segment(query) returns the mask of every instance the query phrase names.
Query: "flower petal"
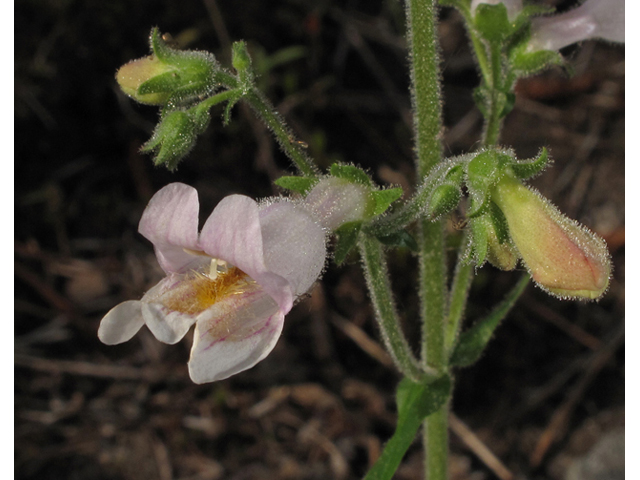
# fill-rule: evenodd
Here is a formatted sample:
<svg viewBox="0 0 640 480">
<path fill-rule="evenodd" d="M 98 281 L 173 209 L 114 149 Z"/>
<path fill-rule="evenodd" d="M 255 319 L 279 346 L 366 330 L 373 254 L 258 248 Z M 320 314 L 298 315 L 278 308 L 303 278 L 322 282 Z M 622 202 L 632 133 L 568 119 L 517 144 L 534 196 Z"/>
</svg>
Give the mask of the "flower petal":
<svg viewBox="0 0 640 480">
<path fill-rule="evenodd" d="M 175 344 L 185 336 L 189 329 L 196 322 L 196 316 L 176 311 L 172 311 L 160 304 L 156 303 L 142 303 L 142 316 L 147 326 L 157 340 L 169 344 Z"/>
<path fill-rule="evenodd" d="M 264 256 L 264 261 L 268 270 L 277 274 L 288 280 L 292 286 L 294 295 L 298 296 L 306 293 L 320 275 L 323 269 L 326 255 L 325 233 L 321 226 L 317 224 L 307 210 L 300 206 L 288 201 L 280 201 L 260 208 L 260 218 Z"/>
<path fill-rule="evenodd" d="M 172 273 L 185 271 L 202 261 L 199 257 L 185 252 L 183 249 L 198 250 L 198 217 L 199 205 L 197 191 L 193 188 L 181 183 L 172 183 L 159 190 L 151 199 L 143 214 L 139 224 L 139 232 L 154 244 L 156 255 L 159 263 L 165 272 Z"/>
<path fill-rule="evenodd" d="M 137 333 L 144 323 L 141 311 L 141 302 L 136 300 L 130 300 L 119 304 L 110 310 L 102 319 L 98 331 L 98 337 L 103 344 L 112 345 L 123 343 L 129 340 Z"/>
<path fill-rule="evenodd" d="M 223 199 L 216 207 L 205 223 L 200 235 L 199 248 L 212 257 L 224 260 L 239 268 L 261 285 L 264 289 L 278 304 L 285 313 L 290 310 L 293 302 L 293 295 L 287 279 L 268 271 L 264 260 L 262 236 L 258 205 L 253 199 L 240 195 L 231 195 Z"/>
<path fill-rule="evenodd" d="M 193 381 L 200 384 L 224 379 L 252 367 L 267 356 L 274 347 L 282 331 L 284 320 L 284 314 L 271 297 L 259 291 L 245 296 L 227 298 L 201 314 L 197 321 L 189 367 L 190 376 Z"/>
</svg>

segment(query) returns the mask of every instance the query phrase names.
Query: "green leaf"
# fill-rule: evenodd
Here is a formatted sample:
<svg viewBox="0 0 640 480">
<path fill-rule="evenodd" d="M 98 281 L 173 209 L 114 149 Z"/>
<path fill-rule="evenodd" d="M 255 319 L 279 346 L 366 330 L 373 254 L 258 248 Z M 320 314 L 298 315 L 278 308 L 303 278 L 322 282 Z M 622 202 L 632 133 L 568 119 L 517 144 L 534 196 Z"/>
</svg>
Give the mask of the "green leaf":
<svg viewBox="0 0 640 480">
<path fill-rule="evenodd" d="M 382 214 L 389 208 L 392 203 L 401 197 L 403 193 L 403 189 L 399 187 L 382 190 L 375 190 L 370 193 L 374 201 L 374 205 L 372 213 L 373 216 L 377 216 Z"/>
<path fill-rule="evenodd" d="M 493 5 L 486 3 L 480 3 L 475 12 L 474 22 L 477 29 L 484 38 L 492 42 L 497 42 L 501 41 L 507 37 L 512 33 L 512 27 L 507 14 L 507 10 L 504 4 L 500 3 Z"/>
<path fill-rule="evenodd" d="M 547 149 L 543 147 L 537 157 L 533 159 L 520 161 L 516 161 L 511 164 L 511 168 L 515 175 L 521 179 L 528 179 L 540 173 L 548 166 L 549 160 Z"/>
<path fill-rule="evenodd" d="M 317 182 L 316 178 L 309 177 L 291 176 L 284 176 L 277 179 L 274 183 L 282 188 L 304 195 L 306 195 Z"/>
<path fill-rule="evenodd" d="M 505 297 L 502 302 L 497 305 L 488 316 L 460 335 L 459 339 L 454 348 L 450 358 L 449 366 L 465 367 L 473 364 L 478 360 L 491 338 L 496 328 L 505 317 L 514 305 L 528 284 L 529 280 L 529 275 L 524 275 L 516 285 Z"/>
<path fill-rule="evenodd" d="M 359 233 L 360 233 L 362 225 L 362 221 L 357 221 L 353 222 L 349 222 L 342 225 L 335 231 L 337 241 L 334 252 L 334 260 L 337 265 L 341 265 L 344 261 L 352 249 L 357 245 Z"/>
<path fill-rule="evenodd" d="M 330 170 L 331 175 L 336 177 L 341 178 L 353 183 L 361 184 L 367 186 L 372 186 L 371 180 L 367 174 L 361 169 L 352 165 L 348 165 L 332 164 Z"/>
<path fill-rule="evenodd" d="M 546 50 L 542 50 L 531 52 L 526 51 L 527 42 L 524 42 L 516 48 L 511 56 L 511 64 L 514 71 L 519 77 L 524 76 L 529 76 L 556 65 L 564 65 L 564 60 L 561 54 L 556 51 Z"/>
<path fill-rule="evenodd" d="M 388 480 L 392 478 L 408 449 L 414 441 L 417 431 L 424 419 L 441 408 L 449 398 L 451 389 L 451 382 L 448 375 L 444 375 L 432 383 L 427 385 L 415 383 L 406 378 L 401 381 L 397 389 L 396 398 L 398 410 L 398 420 L 395 432 L 386 445 L 380 457 L 366 475 L 365 480 Z"/>
<path fill-rule="evenodd" d="M 395 247 L 401 247 L 406 248 L 413 252 L 418 252 L 418 246 L 416 241 L 412 235 L 408 231 L 404 230 L 401 230 L 389 235 L 376 235 L 376 237 L 379 241 L 385 245 Z"/>
</svg>

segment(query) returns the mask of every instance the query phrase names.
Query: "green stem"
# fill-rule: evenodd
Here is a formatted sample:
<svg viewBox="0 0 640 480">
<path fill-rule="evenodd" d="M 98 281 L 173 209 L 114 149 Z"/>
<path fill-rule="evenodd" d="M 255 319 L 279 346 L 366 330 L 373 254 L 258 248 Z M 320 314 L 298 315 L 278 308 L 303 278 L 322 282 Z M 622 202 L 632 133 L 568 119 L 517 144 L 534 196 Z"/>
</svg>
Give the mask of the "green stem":
<svg viewBox="0 0 640 480">
<path fill-rule="evenodd" d="M 255 86 L 243 92 L 242 99 L 248 103 L 265 123 L 275 136 L 280 146 L 284 152 L 297 167 L 304 176 L 315 177 L 318 173 L 314 164 L 294 136 L 284 121 L 269 102 Z M 226 87 L 233 90 L 243 87 L 240 82 L 235 76 L 223 71 L 217 71 L 215 74 L 215 80 Z"/>
<path fill-rule="evenodd" d="M 417 158 L 416 165 L 417 178 L 421 181 L 442 158 L 441 133 L 441 101 L 439 75 L 438 40 L 436 26 L 436 5 L 434 0 L 407 0 L 408 39 L 410 48 L 412 91 Z M 446 369 L 446 358 L 444 344 L 444 322 L 446 279 L 444 248 L 444 222 L 432 222 L 422 219 L 419 226 L 420 246 L 420 282 L 421 314 L 423 327 L 422 354 L 423 365 L 438 370 Z M 441 411 L 426 418 L 424 425 L 425 470 L 428 480 L 447 480 L 448 444 L 447 429 L 448 407 L 443 407 Z"/>
<path fill-rule="evenodd" d="M 425 477 L 429 480 L 448 480 L 447 466 L 448 456 L 448 429 L 449 401 L 437 411 L 429 416 L 424 422 L 423 437 L 426 458 L 425 461 Z"/>
<path fill-rule="evenodd" d="M 453 280 L 449 298 L 449 308 L 447 317 L 445 337 L 445 349 L 448 356 L 451 349 L 456 340 L 467 303 L 468 295 L 473 278 L 474 272 L 474 267 L 471 262 L 465 260 L 463 256 L 464 252 L 467 247 L 468 235 L 464 235 L 462 241 Z"/>
<path fill-rule="evenodd" d="M 374 238 L 363 235 L 359 243 L 359 249 L 369 293 L 374 307 L 376 319 L 381 330 L 383 340 L 387 349 L 402 373 L 415 382 L 427 382 L 437 378 L 438 372 L 432 369 L 423 369 L 413 355 L 400 326 L 400 323 L 391 291 L 386 261 L 380 243 Z"/>
<path fill-rule="evenodd" d="M 243 98 L 252 107 L 273 133 L 282 149 L 298 168 L 304 176 L 313 177 L 317 175 L 317 169 L 302 147 L 284 121 L 265 97 L 254 86 Z"/>
<path fill-rule="evenodd" d="M 432 0 L 407 0 L 408 37 L 410 48 L 412 91 L 412 99 L 414 118 L 415 141 L 417 152 L 417 163 L 416 168 L 419 180 L 423 178 L 433 166 L 440 162 L 442 156 L 441 135 L 441 100 L 437 30 L 436 29 L 436 2 Z"/>
<path fill-rule="evenodd" d="M 497 41 L 490 44 L 491 70 L 491 82 L 489 86 L 491 92 L 490 97 L 490 109 L 488 118 L 486 120 L 483 137 L 483 145 L 488 146 L 496 145 L 499 139 L 502 118 L 501 111 L 503 106 L 499 99 L 499 95 L 503 95 L 500 90 L 502 81 L 501 46 Z"/>
</svg>

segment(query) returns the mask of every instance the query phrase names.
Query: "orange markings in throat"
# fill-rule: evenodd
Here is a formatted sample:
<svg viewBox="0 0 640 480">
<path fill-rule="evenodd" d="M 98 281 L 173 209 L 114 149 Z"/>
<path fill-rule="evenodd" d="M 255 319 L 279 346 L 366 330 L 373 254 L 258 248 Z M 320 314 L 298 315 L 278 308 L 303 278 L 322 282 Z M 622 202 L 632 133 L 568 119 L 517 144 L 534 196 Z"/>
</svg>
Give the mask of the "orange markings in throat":
<svg viewBox="0 0 640 480">
<path fill-rule="evenodd" d="M 180 284 L 165 294 L 163 301 L 164 306 L 171 310 L 193 315 L 201 313 L 219 301 L 231 295 L 243 294 L 256 283 L 246 273 L 236 267 L 231 267 L 225 271 L 219 272 L 214 279 L 207 275 L 199 272 L 194 272 L 187 274 Z"/>
</svg>

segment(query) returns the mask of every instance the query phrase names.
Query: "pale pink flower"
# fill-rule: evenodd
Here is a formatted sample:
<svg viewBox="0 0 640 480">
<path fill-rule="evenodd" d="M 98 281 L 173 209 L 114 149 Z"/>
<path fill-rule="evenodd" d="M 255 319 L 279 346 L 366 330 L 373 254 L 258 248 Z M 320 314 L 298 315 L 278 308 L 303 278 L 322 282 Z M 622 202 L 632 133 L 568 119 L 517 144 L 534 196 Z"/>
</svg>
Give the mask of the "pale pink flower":
<svg viewBox="0 0 640 480">
<path fill-rule="evenodd" d="M 196 325 L 193 345 L 189 362 L 189 373 L 195 383 L 204 383 L 223 379 L 252 367 L 267 356 L 274 347 L 282 331 L 284 318 L 297 298 L 307 292 L 322 272 L 326 254 L 325 233 L 303 206 L 281 199 L 262 204 L 242 195 L 230 195 L 219 202 L 198 234 L 198 217 L 199 205 L 196 189 L 180 183 L 172 183 L 155 194 L 141 217 L 139 232 L 153 243 L 158 261 L 167 276 L 151 289 L 138 301 L 126 301 L 113 308 L 102 320 L 98 333 L 100 340 L 107 344 L 117 344 L 130 340 L 145 323 L 156 339 L 172 345 L 182 339 L 192 325 Z"/>
<path fill-rule="evenodd" d="M 546 16 L 532 19 L 531 36 L 528 48 L 529 51 L 544 50 L 557 50 L 574 43 L 590 39 L 602 39 L 614 42 L 625 42 L 625 5 L 624 0 L 588 0 L 577 8 L 557 15 Z"/>
</svg>

